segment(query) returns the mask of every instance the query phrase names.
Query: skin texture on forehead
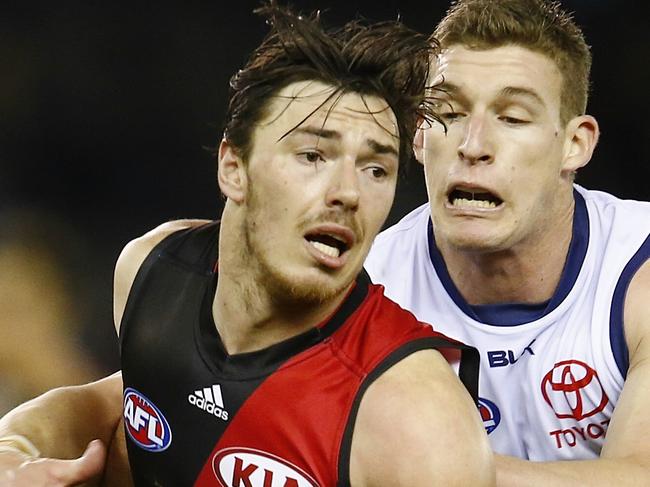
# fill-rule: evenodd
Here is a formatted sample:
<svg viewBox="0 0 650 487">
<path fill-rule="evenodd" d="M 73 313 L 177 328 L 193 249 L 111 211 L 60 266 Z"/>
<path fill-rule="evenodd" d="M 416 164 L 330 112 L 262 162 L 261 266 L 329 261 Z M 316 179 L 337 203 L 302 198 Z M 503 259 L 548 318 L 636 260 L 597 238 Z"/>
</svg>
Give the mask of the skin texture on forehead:
<svg viewBox="0 0 650 487">
<path fill-rule="evenodd" d="M 362 95 L 355 92 L 345 91 L 317 80 L 307 80 L 293 83 L 285 87 L 267 102 L 266 115 L 257 126 L 270 126 L 285 114 L 293 104 L 298 104 L 298 108 L 303 116 L 295 125 L 291 127 L 282 135 L 278 141 L 289 135 L 297 128 L 308 123 L 325 125 L 330 116 L 334 116 L 341 120 L 348 117 L 350 123 L 366 120 L 369 113 L 379 126 L 389 135 L 395 139 L 395 146 L 399 147 L 397 123 L 391 109 L 385 101 L 375 96 L 369 95 Z M 345 97 L 347 102 L 340 107 L 339 102 Z M 299 107 L 304 106 L 304 111 Z"/>
</svg>

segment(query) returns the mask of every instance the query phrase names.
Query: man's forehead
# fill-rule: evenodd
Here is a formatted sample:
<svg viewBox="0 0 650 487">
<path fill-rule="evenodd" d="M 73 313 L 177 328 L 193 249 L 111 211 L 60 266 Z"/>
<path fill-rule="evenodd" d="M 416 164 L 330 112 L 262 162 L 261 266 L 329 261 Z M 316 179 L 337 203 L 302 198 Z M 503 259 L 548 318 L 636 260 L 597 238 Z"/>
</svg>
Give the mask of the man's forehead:
<svg viewBox="0 0 650 487">
<path fill-rule="evenodd" d="M 322 125 L 323 128 L 333 125 L 348 124 L 352 125 L 361 124 L 369 128 L 376 128 L 389 133 L 385 133 L 395 138 L 398 133 L 396 117 L 386 101 L 379 97 L 371 95 L 364 95 L 354 92 L 344 92 L 331 85 L 316 80 L 309 80 L 291 83 L 278 92 L 271 102 L 266 119 L 266 124 L 276 124 L 278 128 L 290 125 L 287 130 L 308 124 Z M 367 126 L 371 123 L 372 127 Z"/>
<path fill-rule="evenodd" d="M 561 74 L 555 62 L 545 55 L 521 46 L 509 45 L 483 49 L 468 48 L 462 45 L 453 45 L 442 50 L 440 54 L 432 63 L 432 82 L 436 84 L 442 84 L 451 91 L 470 85 L 486 87 L 492 84 L 501 88 L 507 86 L 523 87 L 536 91 L 560 90 L 561 86 Z"/>
</svg>

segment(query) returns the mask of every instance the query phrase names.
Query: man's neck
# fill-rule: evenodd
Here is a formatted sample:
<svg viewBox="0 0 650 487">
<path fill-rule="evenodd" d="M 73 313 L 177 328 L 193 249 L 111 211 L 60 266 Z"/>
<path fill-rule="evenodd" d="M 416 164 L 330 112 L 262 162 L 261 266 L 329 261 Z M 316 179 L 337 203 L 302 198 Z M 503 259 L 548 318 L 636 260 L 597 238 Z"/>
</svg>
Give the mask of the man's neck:
<svg viewBox="0 0 650 487">
<path fill-rule="evenodd" d="M 276 302 L 266 293 L 254 285 L 248 286 L 240 281 L 236 281 L 227 276 L 220 268 L 219 280 L 212 308 L 215 323 L 224 347 L 229 354 L 245 353 L 263 349 L 309 330 L 325 320 L 334 313 L 344 299 L 344 295 L 323 304 L 306 306 L 300 303 Z"/>
<path fill-rule="evenodd" d="M 443 241 L 437 243 L 453 282 L 468 304 L 473 305 L 507 303 L 541 303 L 551 299 L 560 281 L 567 257 L 572 237 L 573 205 L 564 211 L 549 228 L 508 249 L 492 252 L 472 252 L 456 249 L 448 245 Z"/>
</svg>

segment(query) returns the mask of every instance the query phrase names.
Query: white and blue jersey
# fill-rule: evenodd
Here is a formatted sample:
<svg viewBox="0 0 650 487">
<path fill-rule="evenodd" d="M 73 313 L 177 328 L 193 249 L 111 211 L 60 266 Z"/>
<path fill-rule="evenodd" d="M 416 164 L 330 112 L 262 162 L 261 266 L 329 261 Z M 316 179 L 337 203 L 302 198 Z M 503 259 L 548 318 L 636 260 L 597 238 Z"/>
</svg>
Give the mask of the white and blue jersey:
<svg viewBox="0 0 650 487">
<path fill-rule="evenodd" d="M 481 355 L 479 410 L 495 452 L 538 461 L 594 458 L 599 456 L 613 411 L 622 389 L 628 366 L 628 353 L 623 330 L 623 304 L 629 283 L 637 270 L 650 256 L 650 203 L 618 199 L 608 194 L 576 187 L 573 235 L 564 269 L 556 291 L 549 301 L 540 305 L 510 304 L 471 306 L 464 300 L 452 281 L 435 243 L 428 204 L 419 207 L 377 237 L 365 264 L 373 281 L 385 286 L 387 296 L 414 313 L 419 320 L 430 323 L 440 332 L 478 348 Z"/>
</svg>

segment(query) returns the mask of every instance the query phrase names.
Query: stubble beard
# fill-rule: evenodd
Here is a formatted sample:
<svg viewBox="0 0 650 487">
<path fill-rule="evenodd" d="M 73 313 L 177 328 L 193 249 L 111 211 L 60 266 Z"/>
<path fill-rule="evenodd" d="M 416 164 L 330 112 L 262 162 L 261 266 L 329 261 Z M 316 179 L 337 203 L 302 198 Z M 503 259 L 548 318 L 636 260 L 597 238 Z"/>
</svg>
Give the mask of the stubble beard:
<svg viewBox="0 0 650 487">
<path fill-rule="evenodd" d="M 254 196 L 249 200 L 249 208 L 243 224 L 242 233 L 244 237 L 241 249 L 241 262 L 246 262 L 253 277 L 253 287 L 260 297 L 265 294 L 274 304 L 284 307 L 304 307 L 317 306 L 329 302 L 343 293 L 350 283 L 346 282 L 339 286 L 328 285 L 324 280 L 307 276 L 292 275 L 280 264 L 271 261 L 267 249 L 271 245 L 262 233 L 257 227 L 258 215 L 261 222 L 264 218 L 264 213 L 259 211 L 259 207 Z M 250 292 L 250 300 L 255 299 Z"/>
</svg>

